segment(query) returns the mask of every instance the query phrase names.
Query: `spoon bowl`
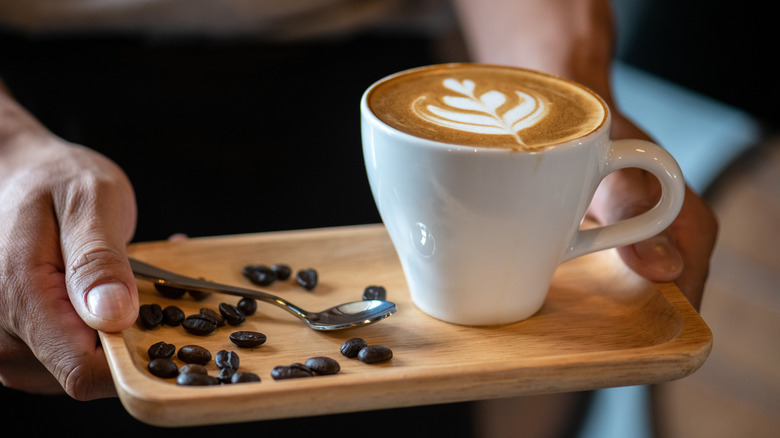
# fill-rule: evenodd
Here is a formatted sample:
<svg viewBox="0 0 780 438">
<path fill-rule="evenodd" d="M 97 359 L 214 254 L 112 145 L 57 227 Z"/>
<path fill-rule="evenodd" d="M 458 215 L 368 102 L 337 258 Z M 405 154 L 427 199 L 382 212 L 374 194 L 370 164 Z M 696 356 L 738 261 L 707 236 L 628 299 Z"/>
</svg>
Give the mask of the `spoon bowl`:
<svg viewBox="0 0 780 438">
<path fill-rule="evenodd" d="M 186 290 L 205 292 L 214 292 L 256 299 L 279 307 L 294 315 L 303 321 L 311 328 L 317 330 L 337 330 L 365 326 L 381 320 L 398 311 L 395 303 L 379 300 L 367 300 L 344 303 L 319 312 L 312 312 L 305 310 L 282 298 L 263 291 L 221 284 L 180 275 L 129 257 L 130 265 L 136 277 L 142 278 L 158 284 Z"/>
</svg>

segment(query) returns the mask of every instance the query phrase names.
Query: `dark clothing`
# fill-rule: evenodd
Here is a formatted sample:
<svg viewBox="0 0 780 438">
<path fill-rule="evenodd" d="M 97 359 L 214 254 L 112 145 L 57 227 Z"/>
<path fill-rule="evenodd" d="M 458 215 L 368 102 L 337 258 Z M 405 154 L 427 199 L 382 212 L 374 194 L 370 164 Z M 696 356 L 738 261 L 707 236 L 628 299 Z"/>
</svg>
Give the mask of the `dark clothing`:
<svg viewBox="0 0 780 438">
<path fill-rule="evenodd" d="M 31 39 L 7 35 L 0 39 L 0 73 L 18 100 L 58 136 L 100 151 L 118 163 L 127 173 L 136 188 L 139 213 L 136 241 L 160 240 L 178 232 L 196 236 L 230 234 L 380 222 L 373 202 L 363 166 L 359 124 L 359 101 L 364 90 L 375 81 L 395 71 L 434 62 L 425 40 L 365 36 L 331 43 L 276 45 L 206 41 L 149 42 L 129 37 Z"/>
<path fill-rule="evenodd" d="M 30 38 L 0 33 L 0 74 L 19 101 L 59 137 L 100 151 L 115 161 L 126 171 L 135 187 L 139 212 L 136 241 L 160 240 L 180 231 L 195 237 L 380 222 L 364 171 L 359 126 L 359 102 L 363 91 L 376 80 L 395 71 L 437 61 L 430 54 L 426 40 L 367 36 L 330 43 L 272 46 L 243 42 L 186 41 L 160 42 L 121 37 Z M 469 404 L 458 404 L 186 429 L 188 436 L 217 436 L 231 430 L 239 436 L 349 436 L 373 424 L 372 437 L 396 437 L 400 431 L 413 430 L 421 436 L 470 436 Z M 0 386 L 5 431 L 45 436 L 70 432 L 88 436 L 97 435 L 153 437 L 185 432 L 152 427 L 133 419 L 115 398 L 82 403 L 65 396 L 48 397 L 23 393 Z"/>
</svg>

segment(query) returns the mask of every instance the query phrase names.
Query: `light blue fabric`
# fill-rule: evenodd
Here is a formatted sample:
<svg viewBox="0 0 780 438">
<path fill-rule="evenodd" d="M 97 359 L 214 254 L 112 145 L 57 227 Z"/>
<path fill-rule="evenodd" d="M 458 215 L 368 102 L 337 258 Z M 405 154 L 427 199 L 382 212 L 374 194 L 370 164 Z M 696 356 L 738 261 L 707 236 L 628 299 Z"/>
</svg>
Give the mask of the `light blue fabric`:
<svg viewBox="0 0 780 438">
<path fill-rule="evenodd" d="M 680 165 L 687 183 L 698 193 L 702 193 L 732 160 L 757 143 L 761 135 L 761 125 L 745 112 L 617 61 L 613 69 L 614 98 L 618 107 L 673 155 Z"/>
<path fill-rule="evenodd" d="M 616 62 L 613 69 L 614 98 L 621 110 L 673 155 L 680 165 L 687 183 L 694 191 L 701 193 L 710 185 L 731 161 L 759 141 L 762 134 L 760 124 L 746 113 L 737 109 L 622 63 Z M 646 385 L 596 390 L 590 412 L 578 438 L 649 438 L 653 436 L 649 390 Z"/>
</svg>

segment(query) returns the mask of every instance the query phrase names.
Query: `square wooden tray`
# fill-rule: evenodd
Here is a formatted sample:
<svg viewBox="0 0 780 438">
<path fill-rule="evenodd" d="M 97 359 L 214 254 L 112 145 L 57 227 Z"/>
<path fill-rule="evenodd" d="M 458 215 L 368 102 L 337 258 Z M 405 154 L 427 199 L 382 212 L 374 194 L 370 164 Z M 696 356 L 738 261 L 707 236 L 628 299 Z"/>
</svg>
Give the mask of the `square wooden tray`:
<svg viewBox="0 0 780 438">
<path fill-rule="evenodd" d="M 648 282 L 626 269 L 614 251 L 604 251 L 567 262 L 558 269 L 544 307 L 527 321 L 496 327 L 465 327 L 442 322 L 419 311 L 410 298 L 398 259 L 383 225 L 363 226 L 191 239 L 186 241 L 137 243 L 127 249 L 131 256 L 178 273 L 224 283 L 253 287 L 240 273 L 243 265 L 285 263 L 294 269 L 316 268 L 320 283 L 311 293 L 287 280 L 265 288 L 309 310 L 320 310 L 342 302 L 359 300 L 366 285 L 383 285 L 399 308 L 397 314 L 370 326 L 338 332 L 315 332 L 286 312 L 260 302 L 257 313 L 239 327 L 224 326 L 205 338 L 188 334 L 180 327 L 163 326 L 148 331 L 136 325 L 120 333 L 100 333 L 120 399 L 131 415 L 146 423 L 165 426 L 199 425 L 316 415 L 398 407 L 663 382 L 684 377 L 700 367 L 710 352 L 713 335 L 675 285 Z M 225 348 L 239 353 L 242 369 L 259 374 L 263 382 L 209 387 L 183 387 L 149 374 L 147 348 L 160 340 L 180 346 L 197 343 L 214 353 Z M 312 356 L 330 356 L 342 364 L 339 375 L 276 381 L 269 376 L 273 366 L 302 362 Z M 216 308 L 220 302 L 237 303 L 238 297 L 214 294 L 200 302 L 188 297 L 167 300 L 149 282 L 138 280 L 141 303 L 176 304 L 189 315 L 204 307 Z M 394 350 L 392 361 L 371 365 L 341 356 L 340 345 L 350 337 L 361 337 L 371 344 L 382 344 Z M 256 330 L 268 335 L 267 343 L 257 349 L 238 349 L 227 338 L 233 330 Z M 218 370 L 212 361 L 207 367 L 214 376 Z"/>
</svg>

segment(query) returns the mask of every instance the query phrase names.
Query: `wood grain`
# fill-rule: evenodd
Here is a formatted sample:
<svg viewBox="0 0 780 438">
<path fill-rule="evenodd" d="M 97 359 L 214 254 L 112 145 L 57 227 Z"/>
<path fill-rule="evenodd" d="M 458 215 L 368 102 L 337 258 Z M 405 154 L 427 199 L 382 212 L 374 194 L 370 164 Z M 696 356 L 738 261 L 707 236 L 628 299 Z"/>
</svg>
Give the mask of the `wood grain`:
<svg viewBox="0 0 780 438">
<path fill-rule="evenodd" d="M 100 333 L 122 404 L 140 421 L 163 426 L 197 425 L 327 414 L 387 408 L 662 382 L 684 377 L 700 367 L 713 345 L 710 330 L 674 285 L 647 282 L 624 268 L 613 251 L 605 251 L 569 261 L 558 269 L 545 305 L 536 315 L 519 323 L 493 327 L 466 327 L 442 322 L 420 312 L 411 301 L 400 265 L 384 228 L 380 225 L 191 239 L 174 242 L 152 242 L 130 245 L 129 255 L 175 272 L 230 284 L 253 287 L 239 272 L 246 263 L 288 263 L 294 270 L 312 267 L 318 270 L 321 283 L 310 293 L 290 282 L 281 282 L 265 288 L 309 310 L 320 310 L 338 303 L 360 299 L 364 287 L 373 284 L 386 286 L 388 299 L 399 304 L 398 313 L 372 326 L 339 332 L 316 332 L 283 311 L 259 302 L 258 312 L 238 328 L 223 327 L 205 338 L 188 334 L 180 327 L 161 327 L 148 331 L 135 326 L 121 333 Z M 215 353 L 222 349 L 234 350 L 241 356 L 241 369 L 261 375 L 262 383 L 195 388 L 177 386 L 174 381 L 153 377 L 147 370 L 147 347 L 161 340 L 177 345 L 198 344 Z M 269 376 L 273 366 L 301 362 L 312 356 L 330 356 L 339 361 L 343 370 L 337 375 L 274 382 Z M 357 336 L 392 348 L 395 357 L 387 363 L 370 365 L 340 356 L 339 347 L 348 338 Z M 235 303 L 238 298 L 213 294 L 204 301 L 164 299 L 148 282 L 138 281 L 141 302 L 180 306 L 187 314 L 224 302 Z M 251 350 L 241 350 L 229 343 L 228 334 L 235 329 L 257 330 L 269 336 L 265 345 Z M 207 367 L 216 376 L 217 370 L 212 361 Z"/>
</svg>

